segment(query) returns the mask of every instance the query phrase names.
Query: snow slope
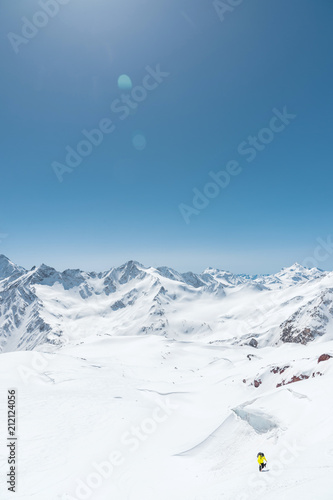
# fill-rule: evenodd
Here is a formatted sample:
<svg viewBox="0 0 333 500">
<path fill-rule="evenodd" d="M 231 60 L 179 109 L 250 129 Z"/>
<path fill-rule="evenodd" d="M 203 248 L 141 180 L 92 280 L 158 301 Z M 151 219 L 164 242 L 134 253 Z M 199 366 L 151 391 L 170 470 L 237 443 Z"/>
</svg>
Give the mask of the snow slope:
<svg viewBox="0 0 333 500">
<path fill-rule="evenodd" d="M 34 351 L 2 354 L 0 366 L 0 392 L 4 401 L 7 387 L 16 387 L 18 392 L 19 422 L 19 488 L 15 498 L 37 500 L 82 498 L 103 499 L 109 498 L 138 500 L 159 499 L 192 500 L 255 499 L 259 493 L 272 500 L 283 498 L 310 500 L 314 498 L 331 499 L 333 460 L 332 397 L 333 357 L 318 363 L 319 356 L 324 353 L 333 354 L 333 341 L 315 342 L 305 346 L 299 344 L 260 348 L 217 346 L 198 341 L 172 341 L 154 335 L 129 337 L 90 338 L 78 345 L 67 345 L 52 353 L 42 353 Z M 265 452 L 269 465 L 269 472 L 260 474 L 257 470 L 256 455 L 261 449 Z M 6 466 L 1 453 L 1 498 L 10 499 L 12 494 L 5 494 L 4 474 Z M 2 405 L 0 419 L 5 422 L 5 409 Z M 5 441 L 1 437 L 0 449 L 5 451 Z"/>
</svg>

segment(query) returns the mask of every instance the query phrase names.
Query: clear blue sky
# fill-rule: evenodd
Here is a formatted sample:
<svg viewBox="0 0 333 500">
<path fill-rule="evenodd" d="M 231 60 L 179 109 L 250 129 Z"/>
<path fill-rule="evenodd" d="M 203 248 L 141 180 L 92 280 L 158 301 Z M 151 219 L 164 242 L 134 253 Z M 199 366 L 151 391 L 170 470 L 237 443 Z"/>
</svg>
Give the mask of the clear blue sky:
<svg viewBox="0 0 333 500">
<path fill-rule="evenodd" d="M 47 1 L 18 0 L 1 4 L 1 143 L 0 251 L 19 264 L 27 267 L 44 262 L 60 269 L 71 267 L 101 270 L 134 258 L 148 265 L 168 265 L 178 269 L 199 271 L 210 265 L 236 272 L 269 273 L 314 255 L 318 237 L 326 240 L 332 233 L 332 179 L 333 109 L 332 96 L 333 2 L 329 0 L 245 0 L 236 7 L 219 15 L 211 0 L 71 0 L 65 5 L 53 6 L 52 18 L 40 13 L 42 4 Z M 84 138 L 82 130 L 92 130 L 107 117 L 114 128 L 71 173 L 65 173 L 60 183 L 52 167 L 53 162 L 65 163 L 66 145 L 75 148 Z M 208 172 L 224 170 L 230 160 L 238 161 L 242 171 L 203 208 L 192 215 L 187 225 L 178 207 L 182 203 L 193 207 L 194 187 L 202 192 L 210 178 Z M 282 111 L 284 106 L 297 117 L 282 131 L 274 133 L 269 143 L 248 163 L 249 156 L 238 152 L 239 145 L 269 125 L 275 108 Z M 139 103 L 130 96 L 133 108 L 123 121 L 122 112 L 111 110 L 110 105 L 134 91 Z M 153 89 L 155 81 L 147 76 L 147 67 L 157 68 L 168 75 Z M 119 89 L 118 77 L 127 74 L 132 81 L 133 89 Z M 324 269 L 333 269 L 333 256 L 329 253 L 317 264 Z M 37 29 L 27 27 L 24 17 L 42 26 Z M 144 80 L 150 90 L 136 89 Z"/>
</svg>

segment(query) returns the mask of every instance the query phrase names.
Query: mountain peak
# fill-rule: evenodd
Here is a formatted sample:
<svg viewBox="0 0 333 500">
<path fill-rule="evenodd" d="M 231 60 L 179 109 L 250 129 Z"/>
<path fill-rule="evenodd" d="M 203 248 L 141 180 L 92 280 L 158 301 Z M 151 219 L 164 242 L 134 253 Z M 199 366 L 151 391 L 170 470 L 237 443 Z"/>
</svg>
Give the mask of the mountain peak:
<svg viewBox="0 0 333 500">
<path fill-rule="evenodd" d="M 16 273 L 25 271 L 24 270 L 24 269 L 18 266 L 8 259 L 5 255 L 1 254 L 0 255 L 0 279 L 5 279 Z"/>
<path fill-rule="evenodd" d="M 37 273 L 41 275 L 47 275 L 52 274 L 58 272 L 54 268 L 42 263 L 42 264 L 35 268 L 34 271 L 37 275 Z"/>
<path fill-rule="evenodd" d="M 43 263 L 37 267 L 33 267 L 31 270 L 32 274 L 31 275 L 31 282 L 35 284 L 36 283 L 50 284 L 51 285 L 58 279 L 59 275 L 59 274 L 55 269 L 51 267 L 46 265 Z"/>
<path fill-rule="evenodd" d="M 141 269 L 145 269 L 145 266 L 139 262 L 134 260 L 129 260 L 117 268 L 116 269 L 122 270 L 126 269 L 130 269 L 137 268 L 141 270 Z"/>
<path fill-rule="evenodd" d="M 144 275 L 144 269 L 147 269 L 143 265 L 136 261 L 130 260 L 115 270 L 117 275 L 119 272 L 119 282 L 120 284 L 124 284 L 133 279 L 139 276 Z"/>
<path fill-rule="evenodd" d="M 125 266 L 129 266 L 134 267 L 132 266 L 143 268 L 145 268 L 145 266 L 141 263 L 135 260 L 130 260 L 125 263 Z"/>
<path fill-rule="evenodd" d="M 297 262 L 294 263 L 294 264 L 284 269 L 297 270 L 302 270 L 309 269 L 305 267 Z"/>
<path fill-rule="evenodd" d="M 325 271 L 323 271 L 315 267 L 311 268 L 305 267 L 297 262 L 295 262 L 292 266 L 284 268 L 278 273 L 275 276 L 284 283 L 295 284 L 304 282 L 321 277 L 325 275 Z"/>
</svg>

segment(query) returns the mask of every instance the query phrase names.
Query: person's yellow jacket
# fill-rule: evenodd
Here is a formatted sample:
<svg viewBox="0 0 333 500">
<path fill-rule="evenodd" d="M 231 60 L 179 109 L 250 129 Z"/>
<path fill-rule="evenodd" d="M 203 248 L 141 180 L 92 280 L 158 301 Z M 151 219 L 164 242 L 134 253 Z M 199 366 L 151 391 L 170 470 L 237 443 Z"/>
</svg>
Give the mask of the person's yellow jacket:
<svg viewBox="0 0 333 500">
<path fill-rule="evenodd" d="M 267 462 L 266 458 L 264 457 L 266 456 L 259 455 L 258 459 L 258 463 L 261 464 L 265 461 Z"/>
</svg>

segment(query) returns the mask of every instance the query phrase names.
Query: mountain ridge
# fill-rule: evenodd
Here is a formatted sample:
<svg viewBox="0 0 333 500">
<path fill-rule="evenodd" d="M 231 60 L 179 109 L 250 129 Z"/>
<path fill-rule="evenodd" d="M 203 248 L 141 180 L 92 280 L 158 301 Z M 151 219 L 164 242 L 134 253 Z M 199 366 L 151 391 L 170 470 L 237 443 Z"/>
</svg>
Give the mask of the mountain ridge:
<svg viewBox="0 0 333 500">
<path fill-rule="evenodd" d="M 35 349 L 43 344 L 53 349 L 92 335 L 161 335 L 171 339 L 200 338 L 205 341 L 239 345 L 248 344 L 259 347 L 287 342 L 306 343 L 332 333 L 333 298 L 330 291 L 333 287 L 333 274 L 316 268 L 308 269 L 296 263 L 272 275 L 240 275 L 214 268 L 207 268 L 200 274 L 189 272 L 181 273 L 169 267 L 148 267 L 133 260 L 101 272 L 67 269 L 61 272 L 45 264 L 26 270 L 0 255 L 0 346 L 2 353 L 14 350 Z M 306 311 L 314 309 L 313 314 Z"/>
</svg>

